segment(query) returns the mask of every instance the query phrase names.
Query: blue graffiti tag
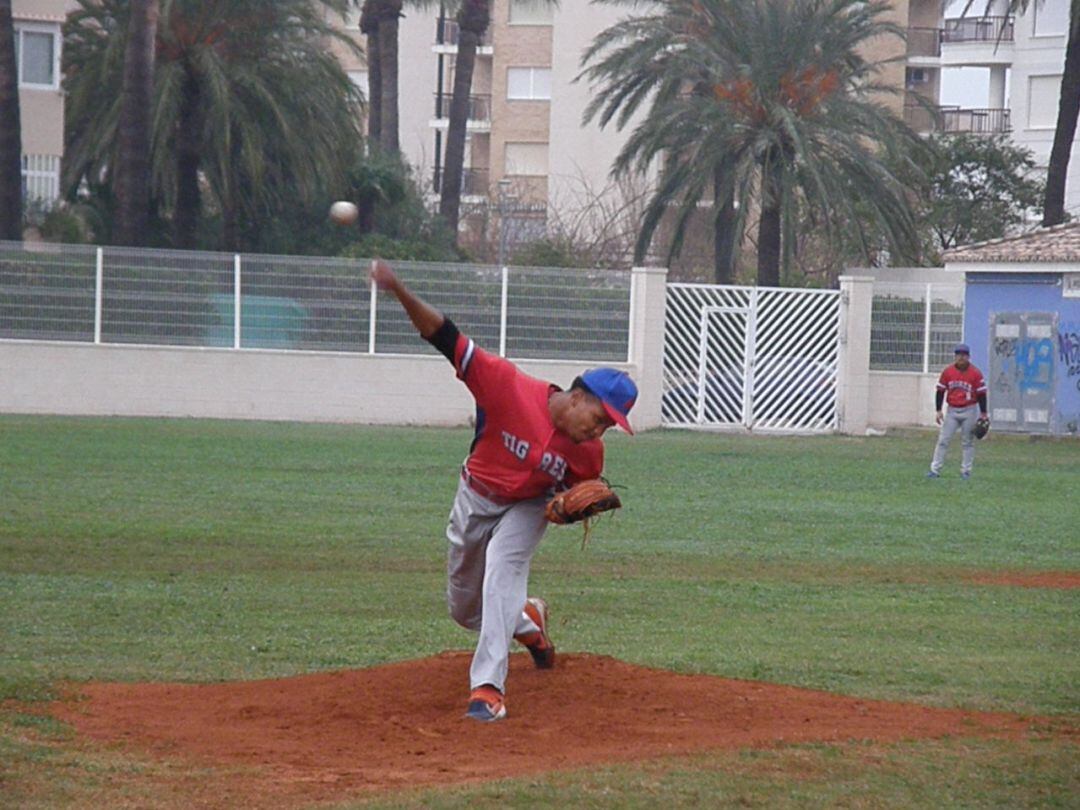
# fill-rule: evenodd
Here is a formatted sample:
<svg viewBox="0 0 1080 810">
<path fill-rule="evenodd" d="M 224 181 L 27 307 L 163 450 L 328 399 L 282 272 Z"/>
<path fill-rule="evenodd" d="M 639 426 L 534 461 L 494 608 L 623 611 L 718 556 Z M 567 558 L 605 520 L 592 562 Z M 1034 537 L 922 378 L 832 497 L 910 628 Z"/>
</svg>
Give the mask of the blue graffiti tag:
<svg viewBox="0 0 1080 810">
<path fill-rule="evenodd" d="M 1017 341 L 1016 360 L 1021 379 L 1020 386 L 1031 390 L 1044 390 L 1050 388 L 1053 379 L 1054 357 L 1054 347 L 1051 338 L 1025 339 Z"/>
</svg>

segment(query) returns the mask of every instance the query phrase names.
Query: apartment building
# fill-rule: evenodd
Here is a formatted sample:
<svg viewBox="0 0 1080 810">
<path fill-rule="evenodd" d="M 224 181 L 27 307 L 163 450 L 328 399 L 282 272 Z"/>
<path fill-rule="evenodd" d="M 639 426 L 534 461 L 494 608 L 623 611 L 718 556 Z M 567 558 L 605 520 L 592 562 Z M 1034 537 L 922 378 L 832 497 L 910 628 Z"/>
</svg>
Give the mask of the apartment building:
<svg viewBox="0 0 1080 810">
<path fill-rule="evenodd" d="M 1039 167 L 1046 169 L 1055 132 L 1069 22 L 1070 0 L 1032 1 L 1025 15 L 1007 15 L 1007 5 L 999 0 L 988 16 L 982 16 L 982 3 L 961 18 L 965 0 L 911 0 L 906 79 L 907 101 L 904 112 L 910 125 L 923 132 L 937 130 L 986 134 L 1007 133 L 1015 144 L 1031 150 Z M 1066 193 L 1066 209 L 1080 214 L 1080 130 L 1073 147 Z M 943 103 L 949 76 L 963 76 L 958 86 L 954 82 L 952 103 Z"/>
<path fill-rule="evenodd" d="M 20 110 L 24 195 L 30 204 L 52 205 L 60 194 L 59 178 L 64 139 L 64 97 L 61 87 L 61 27 L 68 12 L 76 6 L 73 0 L 14 0 L 13 4 Z"/>
</svg>

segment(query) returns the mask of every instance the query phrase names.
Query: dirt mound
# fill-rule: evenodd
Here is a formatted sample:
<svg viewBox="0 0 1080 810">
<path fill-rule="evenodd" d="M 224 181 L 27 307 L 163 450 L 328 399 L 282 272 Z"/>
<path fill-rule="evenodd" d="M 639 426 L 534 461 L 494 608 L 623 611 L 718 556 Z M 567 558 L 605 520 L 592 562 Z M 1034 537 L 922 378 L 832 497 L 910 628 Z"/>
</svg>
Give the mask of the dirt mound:
<svg viewBox="0 0 1080 810">
<path fill-rule="evenodd" d="M 470 653 L 456 652 L 363 670 L 315 674 L 285 679 L 214 684 L 138 683 L 89 683 L 71 687 L 82 697 L 54 704 L 49 710 L 89 738 L 164 757 L 181 758 L 248 775 L 249 785 L 235 783 L 216 794 L 226 806 L 273 801 L 278 807 L 292 799 L 317 800 L 412 786 L 472 782 L 606 763 L 623 762 L 720 748 L 765 747 L 797 742 L 860 740 L 890 741 L 958 735 L 1022 736 L 1032 721 L 1012 715 L 978 713 L 851 698 L 785 686 L 674 673 L 635 666 L 611 658 L 582 654 L 561 655 L 554 671 L 535 671 L 526 653 L 512 655 L 508 688 L 508 720 L 485 725 L 463 718 Z"/>
</svg>

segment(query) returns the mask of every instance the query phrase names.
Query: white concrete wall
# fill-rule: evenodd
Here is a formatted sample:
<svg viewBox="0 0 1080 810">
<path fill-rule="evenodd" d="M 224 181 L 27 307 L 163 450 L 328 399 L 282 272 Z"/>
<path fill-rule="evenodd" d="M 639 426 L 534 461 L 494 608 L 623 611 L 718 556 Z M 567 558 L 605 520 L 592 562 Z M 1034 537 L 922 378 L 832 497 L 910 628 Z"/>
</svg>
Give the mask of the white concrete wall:
<svg viewBox="0 0 1080 810">
<path fill-rule="evenodd" d="M 914 372 L 870 371 L 867 404 L 867 422 L 870 427 L 877 428 L 921 426 L 935 427 L 934 399 L 936 386 L 940 371 L 926 374 Z"/>
<path fill-rule="evenodd" d="M 405 356 L 111 345 L 26 341 L 0 341 L 0 412 L 38 414 L 191 417 L 446 426 L 467 424 L 475 411 L 472 397 L 443 356 Z M 586 363 L 558 361 L 518 363 L 528 373 L 566 387 L 587 367 Z M 648 407 L 631 412 L 632 424 L 643 429 L 658 426 L 658 413 L 650 420 Z M 639 369 L 626 364 L 613 364 L 636 377 Z"/>
</svg>

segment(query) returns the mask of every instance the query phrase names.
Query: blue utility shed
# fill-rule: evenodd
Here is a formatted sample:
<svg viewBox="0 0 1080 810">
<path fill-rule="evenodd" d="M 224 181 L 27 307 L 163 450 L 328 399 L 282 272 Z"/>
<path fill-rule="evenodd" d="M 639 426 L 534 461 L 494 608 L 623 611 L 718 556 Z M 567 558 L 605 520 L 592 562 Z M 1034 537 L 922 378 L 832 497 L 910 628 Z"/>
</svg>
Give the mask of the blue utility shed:
<svg viewBox="0 0 1080 810">
<path fill-rule="evenodd" d="M 963 334 L 972 351 L 972 362 L 983 371 L 989 387 L 988 402 L 993 429 L 1019 432 L 1064 435 L 1080 435 L 1080 222 L 1036 230 L 1021 236 L 970 245 L 945 252 L 945 270 L 963 272 L 966 280 Z"/>
</svg>

